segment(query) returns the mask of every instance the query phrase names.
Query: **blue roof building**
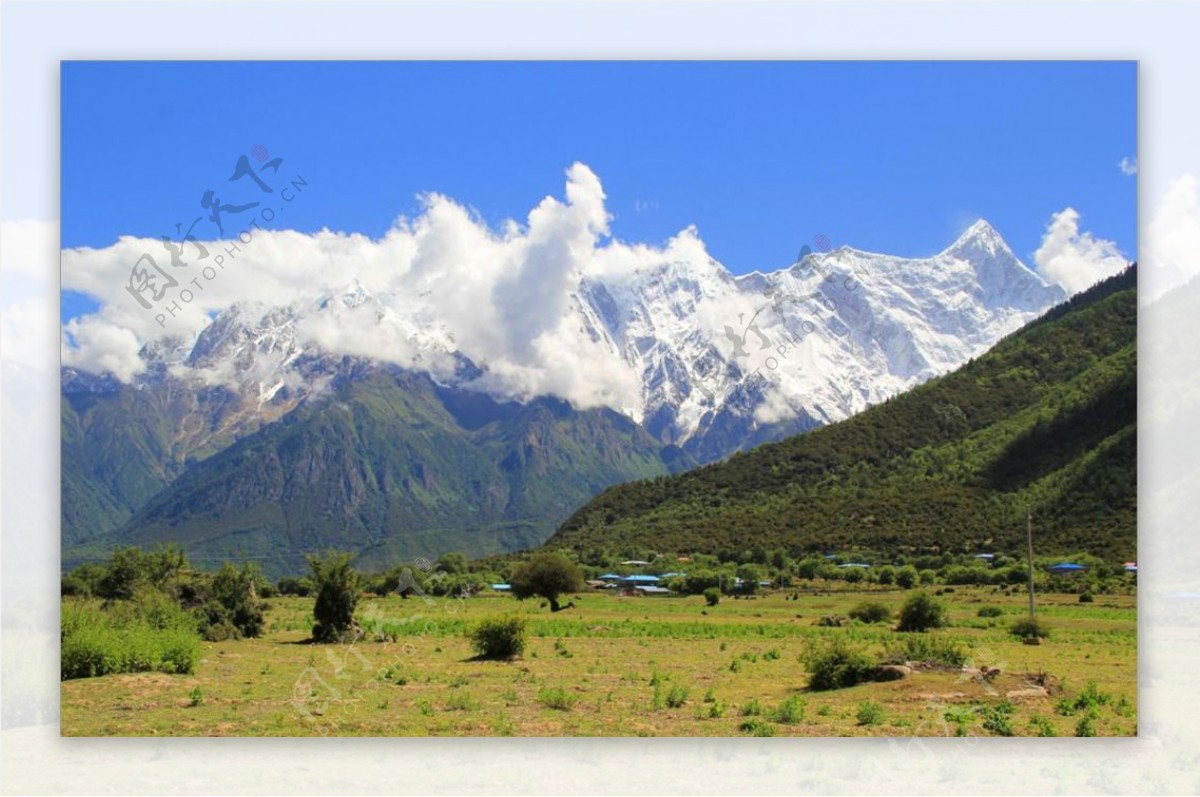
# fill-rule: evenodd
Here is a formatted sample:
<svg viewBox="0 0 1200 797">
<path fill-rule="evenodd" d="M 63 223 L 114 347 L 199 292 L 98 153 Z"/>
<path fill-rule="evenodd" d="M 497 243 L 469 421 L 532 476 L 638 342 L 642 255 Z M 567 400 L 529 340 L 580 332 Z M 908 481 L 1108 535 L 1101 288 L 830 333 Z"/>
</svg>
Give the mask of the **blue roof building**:
<svg viewBox="0 0 1200 797">
<path fill-rule="evenodd" d="M 1067 573 L 1075 573 L 1087 570 L 1086 566 L 1080 564 L 1069 562 L 1063 562 L 1049 567 L 1048 571 L 1052 573 L 1062 574 Z"/>
</svg>

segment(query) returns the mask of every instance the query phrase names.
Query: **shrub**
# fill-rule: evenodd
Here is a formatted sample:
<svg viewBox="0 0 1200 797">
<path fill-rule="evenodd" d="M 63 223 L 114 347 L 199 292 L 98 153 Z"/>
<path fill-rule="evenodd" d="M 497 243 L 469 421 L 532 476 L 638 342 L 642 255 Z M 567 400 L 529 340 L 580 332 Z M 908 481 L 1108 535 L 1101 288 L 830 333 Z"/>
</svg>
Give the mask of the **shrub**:
<svg viewBox="0 0 1200 797">
<path fill-rule="evenodd" d="M 194 618 L 162 593 L 144 593 L 133 601 L 104 609 L 95 601 L 67 600 L 62 605 L 60 673 L 63 680 L 117 673 L 156 671 L 168 673 L 193 673 L 200 657 L 200 642 Z"/>
<path fill-rule="evenodd" d="M 1030 717 L 1029 726 L 1036 732 L 1035 735 L 1041 737 L 1054 737 L 1058 735 L 1050 720 L 1039 715 L 1034 715 Z"/>
<path fill-rule="evenodd" d="M 836 639 L 823 646 L 810 648 L 803 656 L 802 660 L 809 674 L 809 688 L 820 691 L 849 687 L 870 680 L 875 664 L 865 652 L 851 646 L 842 639 Z"/>
<path fill-rule="evenodd" d="M 1064 716 L 1070 716 L 1080 711 L 1097 712 L 1100 707 L 1109 704 L 1112 699 L 1112 695 L 1099 689 L 1095 681 L 1089 681 L 1081 692 L 1073 700 L 1064 697 L 1057 705 L 1057 712 Z"/>
<path fill-rule="evenodd" d="M 277 590 L 280 595 L 306 597 L 312 594 L 314 586 L 311 580 L 307 578 L 284 577 L 279 580 L 277 584 Z"/>
<path fill-rule="evenodd" d="M 992 618 L 1002 616 L 1003 611 L 1000 607 L 994 606 L 983 606 L 977 612 L 977 616 L 981 618 Z"/>
<path fill-rule="evenodd" d="M 763 714 L 763 709 L 761 703 L 757 698 L 754 698 L 739 707 L 739 711 L 742 716 L 759 716 Z"/>
<path fill-rule="evenodd" d="M 894 576 L 894 580 L 897 585 L 904 589 L 910 589 L 918 584 L 919 576 L 917 569 L 911 565 L 907 565 L 896 569 Z"/>
<path fill-rule="evenodd" d="M 889 645 L 885 654 L 884 662 L 902 664 L 907 661 L 936 663 L 956 668 L 962 667 L 966 663 L 968 656 L 966 648 L 953 638 L 937 635 L 925 635 L 921 636 L 907 636 L 898 644 Z"/>
<path fill-rule="evenodd" d="M 1025 616 L 1019 619 L 1010 626 L 1010 633 L 1024 639 L 1049 637 L 1049 627 L 1038 618 Z"/>
<path fill-rule="evenodd" d="M 80 597 L 92 597 L 98 594 L 99 585 L 106 573 L 105 565 L 94 563 L 82 564 L 70 572 L 62 575 L 60 585 L 60 590 L 63 597 L 69 596 Z"/>
<path fill-rule="evenodd" d="M 525 650 L 525 622 L 521 619 L 516 617 L 484 619 L 470 632 L 471 646 L 481 659 L 508 659 L 519 655 Z"/>
<path fill-rule="evenodd" d="M 944 606 L 925 592 L 918 592 L 907 599 L 900 610 L 898 630 L 904 632 L 923 632 L 927 630 L 944 626 L 946 622 Z"/>
<path fill-rule="evenodd" d="M 876 602 L 862 602 L 849 611 L 850 618 L 859 620 L 866 623 L 874 623 L 890 621 L 892 615 L 890 609 L 882 603 Z"/>
<path fill-rule="evenodd" d="M 1079 595 L 1078 600 L 1079 603 L 1090 603 L 1094 602 L 1094 597 L 1091 592 L 1085 591 Z"/>
<path fill-rule="evenodd" d="M 352 554 L 348 552 L 329 551 L 322 556 L 312 555 L 307 557 L 316 594 L 314 612 L 313 641 L 321 643 L 339 642 L 353 636 L 354 613 L 358 597 L 358 576 L 351 566 Z"/>
<path fill-rule="evenodd" d="M 179 546 L 168 545 L 146 552 L 136 547 L 119 548 L 113 551 L 104 573 L 95 584 L 95 595 L 110 600 L 131 600 L 135 594 L 148 588 L 162 589 L 188 564 Z"/>
<path fill-rule="evenodd" d="M 1002 736 L 1013 736 L 1010 718 L 1014 711 L 1014 705 L 1006 701 L 1002 701 L 993 705 L 981 707 L 979 711 L 985 729 Z"/>
<path fill-rule="evenodd" d="M 263 609 L 255 585 L 258 575 L 257 567 L 245 564 L 240 568 L 226 562 L 211 579 L 206 589 L 208 599 L 196 610 L 202 624 L 202 633 L 208 641 L 260 636 L 265 624 Z"/>
<path fill-rule="evenodd" d="M 547 707 L 555 710 L 568 711 L 577 703 L 578 698 L 561 687 L 556 687 L 552 688 L 543 688 L 538 691 L 538 700 Z"/>
<path fill-rule="evenodd" d="M 672 686 L 666 695 L 665 701 L 667 706 L 671 708 L 678 708 L 683 706 L 686 702 L 689 692 L 688 688 L 680 684 L 677 684 Z"/>
<path fill-rule="evenodd" d="M 1075 736 L 1080 737 L 1094 737 L 1096 734 L 1096 728 L 1095 723 L 1096 715 L 1094 711 L 1090 711 L 1082 716 L 1076 725 L 1075 730 Z"/>
<path fill-rule="evenodd" d="M 772 718 L 777 722 L 784 724 L 797 724 L 803 721 L 806 708 L 806 702 L 797 695 L 792 695 L 779 705 L 772 714 Z"/>
<path fill-rule="evenodd" d="M 703 591 L 703 596 L 708 606 L 714 606 L 718 605 L 721 597 L 721 591 L 716 587 L 709 587 Z"/>
<path fill-rule="evenodd" d="M 877 725 L 882 723 L 884 716 L 883 708 L 880 704 L 870 701 L 866 701 L 859 704 L 857 711 L 857 720 L 858 724 L 864 726 Z"/>
<path fill-rule="evenodd" d="M 739 730 L 757 737 L 770 737 L 775 735 L 775 731 L 774 726 L 756 717 L 752 717 L 742 722 L 739 726 Z"/>
</svg>

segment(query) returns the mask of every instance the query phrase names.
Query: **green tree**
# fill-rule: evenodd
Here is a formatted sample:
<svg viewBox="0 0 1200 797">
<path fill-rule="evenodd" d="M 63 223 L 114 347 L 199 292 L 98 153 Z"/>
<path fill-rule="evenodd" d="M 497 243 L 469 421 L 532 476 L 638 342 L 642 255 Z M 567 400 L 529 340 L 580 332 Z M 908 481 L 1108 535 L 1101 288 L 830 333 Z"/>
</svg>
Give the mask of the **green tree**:
<svg viewBox="0 0 1200 797">
<path fill-rule="evenodd" d="M 910 589 L 918 583 L 919 576 L 917 569 L 911 565 L 907 565 L 896 569 L 894 576 L 895 583 L 900 587 L 904 589 Z"/>
<path fill-rule="evenodd" d="M 451 574 L 461 574 L 468 572 L 468 561 L 465 555 L 459 552 L 448 552 L 439 556 L 435 565 L 436 569 Z"/>
<path fill-rule="evenodd" d="M 206 636 L 216 639 L 260 636 L 264 625 L 264 614 L 255 584 L 260 574 L 256 565 L 248 564 L 238 567 L 226 561 L 212 578 L 210 589 L 210 600 L 201 608 L 211 632 L 206 632 Z"/>
<path fill-rule="evenodd" d="M 910 596 L 904 603 L 899 615 L 900 621 L 897 630 L 922 632 L 935 628 L 940 628 L 946 624 L 945 607 L 925 592 L 919 592 Z"/>
<path fill-rule="evenodd" d="M 513 593 L 519 600 L 539 596 L 547 600 L 553 613 L 567 607 L 561 607 L 557 599 L 563 594 L 577 591 L 583 588 L 583 577 L 579 566 L 557 553 L 545 552 L 536 554 L 530 559 L 515 568 L 509 579 Z"/>
<path fill-rule="evenodd" d="M 352 636 L 354 627 L 354 615 L 358 594 L 358 575 L 351 566 L 353 554 L 349 552 L 331 550 L 321 555 L 310 555 L 306 557 L 316 592 L 314 611 L 313 641 L 323 643 L 340 642 Z"/>
</svg>

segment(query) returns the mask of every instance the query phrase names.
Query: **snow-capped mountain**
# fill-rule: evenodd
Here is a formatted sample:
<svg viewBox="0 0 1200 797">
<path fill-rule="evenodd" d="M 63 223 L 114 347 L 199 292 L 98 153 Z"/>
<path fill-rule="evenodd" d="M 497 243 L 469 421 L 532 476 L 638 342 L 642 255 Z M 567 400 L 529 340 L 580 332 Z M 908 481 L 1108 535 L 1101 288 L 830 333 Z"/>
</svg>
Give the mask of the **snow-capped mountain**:
<svg viewBox="0 0 1200 797">
<path fill-rule="evenodd" d="M 786 269 L 734 277 L 716 260 L 674 261 L 616 276 L 581 274 L 569 298 L 567 323 L 578 325 L 590 341 L 608 351 L 640 385 L 640 405 L 611 407 L 634 419 L 665 444 L 676 444 L 703 461 L 719 458 L 738 449 L 846 417 L 964 363 L 1066 296 L 1019 261 L 994 227 L 981 219 L 944 251 L 926 258 L 902 258 L 844 247 L 808 254 Z M 499 395 L 486 363 L 478 364 L 456 345 L 453 333 L 416 299 L 407 312 L 398 310 L 393 296 L 383 303 L 355 281 L 337 292 L 281 307 L 237 304 L 218 314 L 194 341 L 166 340 L 148 346 L 142 355 L 152 366 L 142 382 L 170 379 L 226 388 L 239 408 L 233 422 L 256 428 L 266 414 L 272 419 L 373 359 L 398 362 L 392 347 L 404 350 L 404 362 L 444 383 Z M 361 328 L 366 321 L 389 345 L 352 356 L 327 354 L 317 342 L 332 329 Z"/>
</svg>

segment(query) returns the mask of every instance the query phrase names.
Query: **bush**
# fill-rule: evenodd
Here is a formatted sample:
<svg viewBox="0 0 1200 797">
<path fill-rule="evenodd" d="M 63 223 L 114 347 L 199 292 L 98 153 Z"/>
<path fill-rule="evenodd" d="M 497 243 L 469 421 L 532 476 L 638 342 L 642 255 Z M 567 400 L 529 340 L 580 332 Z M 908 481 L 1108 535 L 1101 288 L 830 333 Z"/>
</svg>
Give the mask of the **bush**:
<svg viewBox="0 0 1200 797">
<path fill-rule="evenodd" d="M 1010 633 L 1023 639 L 1040 638 L 1045 638 L 1049 637 L 1049 627 L 1038 618 L 1026 616 L 1019 619 L 1010 626 Z"/>
<path fill-rule="evenodd" d="M 1079 603 L 1090 603 L 1094 602 L 1094 597 L 1091 592 L 1085 591 L 1079 595 L 1078 600 Z"/>
<path fill-rule="evenodd" d="M 721 597 L 721 591 L 716 587 L 709 587 L 703 591 L 703 596 L 708 606 L 714 606 L 718 605 Z"/>
<path fill-rule="evenodd" d="M 898 630 L 904 632 L 922 632 L 935 628 L 940 628 L 946 624 L 945 610 L 942 604 L 926 593 L 920 592 L 913 595 L 906 600 L 900 612 Z"/>
<path fill-rule="evenodd" d="M 1096 729 L 1095 722 L 1096 716 L 1094 712 L 1089 712 L 1081 717 L 1075 728 L 1075 737 L 1094 737 L 1096 734 Z"/>
<path fill-rule="evenodd" d="M 352 554 L 348 552 L 329 551 L 322 556 L 312 555 L 307 557 L 316 594 L 312 637 L 314 642 L 325 643 L 341 642 L 353 636 L 354 613 L 358 597 L 358 576 L 351 566 Z"/>
<path fill-rule="evenodd" d="M 772 718 L 777 722 L 784 724 L 798 724 L 803 722 L 806 708 L 806 702 L 797 695 L 792 695 L 779 705 L 772 714 Z"/>
<path fill-rule="evenodd" d="M 207 600 L 196 610 L 202 624 L 202 632 L 206 640 L 215 641 L 247 637 L 252 638 L 260 635 L 265 625 L 262 603 L 259 599 L 255 585 L 259 574 L 256 566 L 244 565 L 240 568 L 226 562 L 202 591 L 207 592 Z"/>
<path fill-rule="evenodd" d="M 689 692 L 687 687 L 680 684 L 677 684 L 672 686 L 666 695 L 665 700 L 667 706 L 671 708 L 677 708 L 681 707 L 686 703 Z"/>
<path fill-rule="evenodd" d="M 277 584 L 277 590 L 280 595 L 306 597 L 312 594 L 314 590 L 314 586 L 311 580 L 307 578 L 284 577 L 279 580 Z"/>
<path fill-rule="evenodd" d="M 169 673 L 193 673 L 200 657 L 200 642 L 194 618 L 162 593 L 139 593 L 135 600 L 105 609 L 95 601 L 67 600 L 62 606 L 60 674 L 62 680 L 118 673 L 154 671 Z"/>
<path fill-rule="evenodd" d="M 925 635 L 923 636 L 907 636 L 899 645 L 889 645 L 884 658 L 885 663 L 895 663 L 902 664 L 907 661 L 937 663 L 956 668 L 962 667 L 966 663 L 968 656 L 966 648 L 953 639 L 938 635 Z"/>
<path fill-rule="evenodd" d="M 859 620 L 866 623 L 874 623 L 890 621 L 892 614 L 889 608 L 883 604 L 878 602 L 865 602 L 857 605 L 849 611 L 850 618 Z"/>
<path fill-rule="evenodd" d="M 983 721 L 984 729 L 1002 736 L 1012 736 L 1011 717 L 1014 711 L 1014 706 L 1006 700 L 990 706 L 980 707 L 979 713 Z"/>
<path fill-rule="evenodd" d="M 880 704 L 869 701 L 865 701 L 858 706 L 857 713 L 857 720 L 859 725 L 864 726 L 877 725 L 882 723 L 884 716 L 883 708 Z"/>
<path fill-rule="evenodd" d="M 771 737 L 775 735 L 775 731 L 774 726 L 756 717 L 752 717 L 742 722 L 739 726 L 739 730 L 757 737 Z"/>
<path fill-rule="evenodd" d="M 525 650 L 525 623 L 521 618 L 512 617 L 500 619 L 484 619 L 470 633 L 471 645 L 480 659 L 508 659 L 519 655 Z"/>
<path fill-rule="evenodd" d="M 977 616 L 981 618 L 992 618 L 1002 616 L 1003 611 L 1000 607 L 994 606 L 985 606 L 978 609 Z"/>
<path fill-rule="evenodd" d="M 848 687 L 870 680 L 875 664 L 867 654 L 859 649 L 852 647 L 842 639 L 836 639 L 823 646 L 810 648 L 801 659 L 809 674 L 809 688 L 821 691 Z"/>
<path fill-rule="evenodd" d="M 910 589 L 918 584 L 919 574 L 915 567 L 907 565 L 896 570 L 894 576 L 895 583 L 900 587 L 904 589 Z"/>
<path fill-rule="evenodd" d="M 542 688 L 538 694 L 538 700 L 547 707 L 555 710 L 568 711 L 577 703 L 578 698 L 561 687 L 556 687 L 552 688 Z"/>
</svg>

